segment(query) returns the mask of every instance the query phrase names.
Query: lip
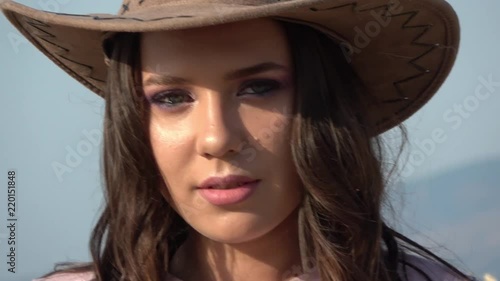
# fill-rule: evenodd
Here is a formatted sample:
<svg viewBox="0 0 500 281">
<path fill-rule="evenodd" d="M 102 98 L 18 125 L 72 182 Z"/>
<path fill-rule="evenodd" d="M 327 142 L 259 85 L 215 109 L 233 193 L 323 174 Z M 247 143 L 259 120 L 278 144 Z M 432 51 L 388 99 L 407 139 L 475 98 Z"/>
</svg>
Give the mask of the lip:
<svg viewBox="0 0 500 281">
<path fill-rule="evenodd" d="M 198 187 L 198 189 L 208 189 L 212 187 L 223 187 L 225 188 L 229 186 L 236 186 L 238 183 L 245 184 L 257 181 L 257 179 L 256 179 L 241 175 L 227 175 L 229 176 L 219 177 L 210 177 L 204 180 Z"/>
<path fill-rule="evenodd" d="M 236 187 L 226 189 L 206 188 L 197 189 L 202 197 L 211 204 L 219 206 L 239 203 L 247 199 L 253 194 L 260 182 L 260 180 L 256 180 Z"/>
</svg>

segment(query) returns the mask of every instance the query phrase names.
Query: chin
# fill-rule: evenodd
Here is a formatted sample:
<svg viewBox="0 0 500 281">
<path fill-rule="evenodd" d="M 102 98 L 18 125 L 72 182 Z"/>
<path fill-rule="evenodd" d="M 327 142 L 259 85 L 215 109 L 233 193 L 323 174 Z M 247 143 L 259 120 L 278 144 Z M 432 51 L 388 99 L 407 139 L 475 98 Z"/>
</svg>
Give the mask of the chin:
<svg viewBox="0 0 500 281">
<path fill-rule="evenodd" d="M 203 225 L 197 225 L 191 224 L 193 229 L 208 239 L 222 243 L 233 244 L 247 242 L 259 238 L 272 230 L 275 226 L 268 223 L 258 222 L 253 219 L 243 218 L 246 214 L 240 214 L 230 219 L 226 217 L 203 222 Z M 212 222 L 207 224 L 206 222 Z"/>
</svg>

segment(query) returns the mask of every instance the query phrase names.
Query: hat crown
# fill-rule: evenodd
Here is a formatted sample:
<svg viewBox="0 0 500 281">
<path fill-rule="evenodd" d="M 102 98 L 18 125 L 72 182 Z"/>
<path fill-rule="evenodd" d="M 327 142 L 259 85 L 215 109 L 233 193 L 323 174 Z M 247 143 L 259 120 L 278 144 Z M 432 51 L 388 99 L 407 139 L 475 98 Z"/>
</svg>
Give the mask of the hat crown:
<svg viewBox="0 0 500 281">
<path fill-rule="evenodd" d="M 144 9 L 149 9 L 152 7 L 157 7 L 165 5 L 188 4 L 200 3 L 204 4 L 211 3 L 225 4 L 242 5 L 258 5 L 269 4 L 279 2 L 291 1 L 289 0 L 124 0 L 117 14 L 122 15 L 126 14 L 130 12 L 137 12 Z"/>
</svg>

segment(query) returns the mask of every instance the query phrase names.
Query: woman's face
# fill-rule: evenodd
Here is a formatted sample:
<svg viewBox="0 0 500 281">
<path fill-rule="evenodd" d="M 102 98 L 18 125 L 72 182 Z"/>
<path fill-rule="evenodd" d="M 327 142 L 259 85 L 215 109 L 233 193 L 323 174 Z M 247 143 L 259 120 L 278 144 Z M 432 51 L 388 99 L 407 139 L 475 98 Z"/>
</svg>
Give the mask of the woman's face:
<svg viewBox="0 0 500 281">
<path fill-rule="evenodd" d="M 142 81 L 145 95 L 150 102 L 151 110 L 149 130 L 154 155 L 165 181 L 164 195 L 183 219 L 198 232 L 210 239 L 226 243 L 247 241 L 262 236 L 283 222 L 297 206 L 301 199 L 301 183 L 292 162 L 290 147 L 290 131 L 294 92 L 292 63 L 284 31 L 278 23 L 268 19 L 254 20 L 190 30 L 146 33 L 141 37 Z M 260 180 L 249 197 L 240 202 L 222 205 L 213 204 L 202 196 L 202 191 L 198 188 L 205 179 L 214 176 L 223 177 L 230 174 L 243 175 Z M 264 67 L 255 67 L 264 63 Z"/>
</svg>

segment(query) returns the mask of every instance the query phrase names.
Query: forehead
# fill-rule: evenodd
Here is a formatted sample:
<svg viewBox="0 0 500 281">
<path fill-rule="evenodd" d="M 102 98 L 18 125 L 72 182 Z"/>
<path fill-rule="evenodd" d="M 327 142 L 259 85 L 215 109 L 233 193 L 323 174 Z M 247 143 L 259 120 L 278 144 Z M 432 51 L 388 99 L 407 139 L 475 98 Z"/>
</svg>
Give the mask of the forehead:
<svg viewBox="0 0 500 281">
<path fill-rule="evenodd" d="M 200 67 L 204 65 L 212 66 L 216 65 L 220 66 L 236 64 L 250 64 L 256 61 L 272 61 L 286 65 L 290 64 L 289 48 L 284 30 L 280 23 L 271 19 L 257 19 L 226 24 L 191 29 L 171 31 L 149 32 L 141 34 L 141 58 L 143 70 L 155 72 L 160 64 L 162 69 L 177 68 L 184 66 L 194 67 L 193 65 Z"/>
</svg>

